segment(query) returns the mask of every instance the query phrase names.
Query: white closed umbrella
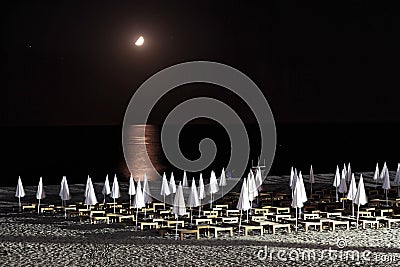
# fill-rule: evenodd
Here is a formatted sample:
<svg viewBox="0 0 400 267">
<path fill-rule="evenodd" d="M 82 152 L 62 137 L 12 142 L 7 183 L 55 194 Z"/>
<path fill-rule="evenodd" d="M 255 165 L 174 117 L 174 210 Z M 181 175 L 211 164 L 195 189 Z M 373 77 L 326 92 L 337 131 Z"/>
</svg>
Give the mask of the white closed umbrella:
<svg viewBox="0 0 400 267">
<path fill-rule="evenodd" d="M 398 196 L 400 196 L 399 185 L 400 187 L 400 163 L 398 163 L 398 165 L 395 177 L 394 182 L 393 182 L 396 187 L 397 185 Z"/>
<path fill-rule="evenodd" d="M 308 199 L 306 195 L 306 191 L 305 189 L 304 182 L 301 171 L 300 170 L 298 177 L 298 181 L 296 183 L 296 187 L 298 183 L 300 187 L 300 194 L 302 202 L 304 203 L 308 201 Z M 302 213 L 301 208 L 299 208 L 299 217 L 302 217 L 300 216 Z"/>
<path fill-rule="evenodd" d="M 345 172 L 342 172 L 342 175 L 340 185 L 338 191 L 343 194 L 343 199 L 346 192 L 347 194 L 347 185 L 346 181 L 347 175 Z M 344 199 L 342 202 L 343 202 L 343 208 L 344 210 L 345 203 Z"/>
<path fill-rule="evenodd" d="M 298 209 L 300 209 L 304 206 L 303 202 L 304 198 L 302 196 L 302 191 L 301 182 L 300 184 L 299 181 L 297 182 L 292 195 L 292 199 L 291 206 L 295 209 L 296 223 L 295 228 L 297 232 L 298 229 Z"/>
<path fill-rule="evenodd" d="M 201 200 L 203 200 L 206 196 L 205 191 L 203 178 L 202 173 L 200 173 L 199 184 L 199 203 L 200 201 L 199 208 L 199 218 L 201 215 Z"/>
<path fill-rule="evenodd" d="M 102 193 L 104 197 L 103 199 L 103 203 L 105 203 L 106 199 L 106 195 L 112 194 L 111 193 L 111 192 L 108 176 L 107 174 L 106 177 L 103 188 L 102 189 Z"/>
<path fill-rule="evenodd" d="M 262 177 L 261 170 L 259 166 L 256 171 L 255 180 L 255 181 L 258 191 L 261 191 L 261 187 L 263 182 Z"/>
<path fill-rule="evenodd" d="M 187 206 L 191 208 L 190 210 L 191 224 L 192 226 L 192 211 L 193 207 L 198 207 L 200 204 L 199 197 L 197 189 L 195 182 L 195 180 L 193 177 L 192 182 L 191 189 L 189 195 Z"/>
<path fill-rule="evenodd" d="M 113 198 L 114 204 L 114 208 L 113 212 L 115 213 L 116 203 L 116 199 L 120 198 L 121 195 L 120 194 L 119 184 L 117 178 L 116 174 L 114 177 L 114 178 L 111 191 L 111 198 Z"/>
<path fill-rule="evenodd" d="M 255 178 L 252 172 L 250 171 L 248 175 L 247 184 L 248 189 L 249 193 L 248 193 L 250 204 L 250 211 L 251 213 L 252 204 L 254 200 L 258 195 L 258 191 L 255 182 Z"/>
<path fill-rule="evenodd" d="M 244 178 L 243 181 L 241 191 L 238 202 L 237 206 L 236 206 L 239 211 L 240 209 L 239 228 L 239 233 L 240 231 L 242 219 L 242 211 L 248 211 L 251 207 L 250 200 L 249 200 L 247 184 L 246 178 Z"/>
<path fill-rule="evenodd" d="M 18 180 L 17 185 L 15 196 L 16 197 L 18 197 L 19 205 L 19 211 L 21 211 L 21 197 L 24 197 L 25 196 L 25 192 L 23 186 L 21 178 L 19 176 Z"/>
<path fill-rule="evenodd" d="M 165 208 L 165 197 L 171 194 L 170 187 L 169 187 L 165 172 L 163 174 L 161 189 L 160 194 L 163 196 L 164 200 L 164 210 Z"/>
<path fill-rule="evenodd" d="M 295 175 L 294 169 L 295 168 L 291 167 L 290 178 L 289 185 L 292 191 L 292 196 L 296 185 L 297 177 Z"/>
<path fill-rule="evenodd" d="M 91 205 L 95 205 L 97 204 L 97 200 L 94 188 L 92 182 L 91 178 L 89 177 L 88 176 L 87 187 L 88 188 L 85 197 L 85 205 L 89 206 L 90 209 L 91 207 Z"/>
<path fill-rule="evenodd" d="M 379 175 L 380 180 L 384 180 L 385 173 L 387 168 L 387 165 L 385 161 L 381 171 L 380 176 Z"/>
<path fill-rule="evenodd" d="M 312 191 L 313 192 L 312 188 L 314 183 L 315 183 L 315 180 L 314 173 L 312 165 L 311 164 L 310 171 L 309 181 L 311 189 L 310 192 L 311 190 L 311 195 L 313 194 Z"/>
<path fill-rule="evenodd" d="M 348 165 L 346 178 L 347 182 L 350 182 L 352 177 L 352 172 L 350 163 L 349 161 Z"/>
<path fill-rule="evenodd" d="M 143 187 L 143 194 L 144 200 L 146 205 L 152 202 L 152 197 L 151 197 L 149 185 L 146 173 L 144 174 Z M 146 217 L 146 208 L 145 210 L 145 219 Z"/>
<path fill-rule="evenodd" d="M 172 204 L 174 197 L 173 199 L 173 194 L 177 193 L 176 192 L 176 187 L 177 189 L 176 185 L 173 172 L 172 171 L 169 184 L 171 195 L 171 202 Z"/>
<path fill-rule="evenodd" d="M 347 196 L 347 200 L 348 199 L 352 201 L 352 215 L 354 218 L 354 200 L 357 193 L 357 187 L 355 179 L 354 174 L 352 174 L 352 178 L 350 183 L 348 192 Z"/>
<path fill-rule="evenodd" d="M 209 191 L 211 198 L 210 205 L 211 210 L 212 208 L 213 198 L 213 194 L 217 193 L 219 190 L 217 179 L 214 171 L 211 171 L 210 182 L 209 187 Z"/>
<path fill-rule="evenodd" d="M 363 177 L 361 173 L 356 195 L 354 199 L 354 203 L 358 206 L 357 221 L 357 229 L 358 227 L 359 217 L 359 213 L 360 205 L 364 205 L 368 203 L 368 201 L 365 190 L 364 186 Z"/>
<path fill-rule="evenodd" d="M 338 188 L 340 185 L 340 178 L 341 180 L 340 175 L 339 168 L 337 165 L 336 173 L 334 178 L 333 185 L 335 187 L 336 191 L 336 202 L 338 202 Z"/>
<path fill-rule="evenodd" d="M 180 183 L 179 183 L 174 200 L 172 212 L 176 217 L 177 222 L 178 220 L 178 216 L 182 216 L 182 215 L 186 214 L 186 209 L 183 192 L 182 184 Z M 176 223 L 176 234 L 175 239 L 179 238 L 178 237 L 177 230 L 178 232 L 178 223 Z"/>
<path fill-rule="evenodd" d="M 223 186 L 224 188 L 227 184 L 225 170 L 223 167 L 221 174 L 219 182 L 219 186 L 221 189 L 221 196 L 223 196 L 224 195 L 223 190 Z"/>
<path fill-rule="evenodd" d="M 386 190 L 385 191 L 386 199 L 386 206 L 388 206 L 388 191 L 391 187 L 389 173 L 388 169 L 386 166 L 385 171 L 383 176 L 383 180 L 382 189 Z"/>
<path fill-rule="evenodd" d="M 136 190 L 133 177 L 131 173 L 129 181 L 129 187 L 128 191 L 129 197 L 129 203 L 130 207 L 132 205 L 132 201 L 131 200 L 132 196 L 136 194 Z"/>
<path fill-rule="evenodd" d="M 189 184 L 188 183 L 186 171 L 184 171 L 183 179 L 182 182 L 182 186 L 185 187 L 189 187 Z"/>
<path fill-rule="evenodd" d="M 66 201 L 71 199 L 68 183 L 66 177 L 67 176 L 63 176 L 61 183 L 59 195 L 62 201 L 62 205 L 64 206 Z"/>
<path fill-rule="evenodd" d="M 36 199 L 38 199 L 38 215 L 40 212 L 40 203 L 42 198 L 43 200 L 46 196 L 43 186 L 42 177 L 40 177 L 38 186 L 37 188 Z"/>
<path fill-rule="evenodd" d="M 375 187 L 377 187 L 377 183 L 379 179 L 379 167 L 377 162 L 376 167 L 374 174 L 373 179 L 374 180 L 376 184 Z"/>
<path fill-rule="evenodd" d="M 61 185 L 59 195 L 62 201 L 62 206 L 64 206 L 64 216 L 66 219 L 66 208 L 65 210 L 66 201 L 71 199 L 70 193 L 69 190 L 68 182 L 67 181 L 66 176 L 63 176 L 61 183 Z"/>
<path fill-rule="evenodd" d="M 145 204 L 143 194 L 141 187 L 141 185 L 140 178 L 137 182 L 136 193 L 134 198 L 134 202 L 133 207 L 136 208 L 136 217 L 135 215 L 136 223 L 136 230 L 139 228 L 137 227 L 138 221 L 138 209 L 145 207 Z"/>
</svg>

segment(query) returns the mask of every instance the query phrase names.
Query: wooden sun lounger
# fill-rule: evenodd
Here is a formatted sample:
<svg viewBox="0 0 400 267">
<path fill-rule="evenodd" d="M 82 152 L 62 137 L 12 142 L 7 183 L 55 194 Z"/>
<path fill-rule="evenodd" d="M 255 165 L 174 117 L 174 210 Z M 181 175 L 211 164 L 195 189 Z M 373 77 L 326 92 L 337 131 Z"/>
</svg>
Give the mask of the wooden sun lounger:
<svg viewBox="0 0 400 267">
<path fill-rule="evenodd" d="M 231 238 L 233 235 L 233 227 L 216 226 L 209 226 L 209 229 L 214 231 L 214 237 L 217 238 L 217 236 L 218 232 L 225 231 L 229 231 L 230 233 Z"/>
<path fill-rule="evenodd" d="M 248 235 L 248 231 L 251 230 L 260 230 L 260 235 L 264 235 L 263 234 L 264 227 L 260 225 L 241 225 L 241 228 L 244 228 L 244 236 L 247 236 Z"/>
<path fill-rule="evenodd" d="M 184 235 L 187 234 L 195 234 L 197 240 L 198 238 L 199 240 L 199 230 L 197 229 L 178 229 L 179 234 L 180 236 L 180 240 L 183 240 L 184 239 Z"/>
<path fill-rule="evenodd" d="M 286 228 L 289 234 L 290 232 L 290 224 L 278 223 L 270 221 L 259 221 L 256 223 L 266 228 L 267 228 L 268 233 L 270 233 L 270 229 L 271 229 L 273 234 L 277 233 L 276 232 L 276 229 L 281 228 Z"/>
<path fill-rule="evenodd" d="M 315 226 L 315 227 L 319 226 L 321 232 L 322 230 L 322 225 L 321 221 L 299 221 L 300 224 L 304 225 L 305 231 L 307 232 L 310 226 Z"/>
<path fill-rule="evenodd" d="M 100 221 L 105 221 L 106 224 L 109 224 L 109 217 L 105 216 L 96 216 L 92 217 L 92 222 L 93 224 L 97 224 L 99 220 Z"/>
<path fill-rule="evenodd" d="M 159 228 L 159 224 L 156 222 L 140 222 L 140 228 L 142 231 L 145 227 L 149 227 L 151 229 L 155 229 L 153 228 L 157 229 Z"/>
<path fill-rule="evenodd" d="M 386 218 L 382 219 L 384 220 L 388 228 L 391 228 L 391 224 L 394 223 L 400 223 L 400 218 Z"/>
</svg>

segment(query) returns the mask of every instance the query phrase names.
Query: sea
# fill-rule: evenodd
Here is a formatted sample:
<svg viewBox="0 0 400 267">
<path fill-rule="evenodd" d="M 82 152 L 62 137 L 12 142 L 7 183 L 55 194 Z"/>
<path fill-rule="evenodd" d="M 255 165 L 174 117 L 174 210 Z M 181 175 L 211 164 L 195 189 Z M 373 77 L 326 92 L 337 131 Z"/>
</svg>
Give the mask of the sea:
<svg viewBox="0 0 400 267">
<path fill-rule="evenodd" d="M 160 174 L 174 172 L 177 181 L 183 176 L 183 171 L 170 163 L 163 152 L 160 136 L 162 125 L 138 125 L 133 127 L 132 137 L 139 147 L 145 144 L 146 151 L 138 150 L 130 169 L 128 169 L 124 156 L 122 144 L 122 125 L 111 126 L 68 126 L 24 127 L 0 127 L 1 137 L 0 187 L 15 186 L 19 175 L 23 180 L 24 185 L 37 185 L 40 176 L 47 185 L 59 184 L 63 176 L 67 176 L 69 183 L 84 184 L 88 175 L 96 182 L 103 182 L 107 174 L 111 177 L 115 175 L 122 181 L 127 181 L 131 173 L 136 178 L 150 167 L 144 165 L 142 159 L 144 153 L 148 154 L 152 164 Z M 267 175 L 288 175 L 292 166 L 308 175 L 311 164 L 315 173 L 334 173 L 337 166 L 342 167 L 350 162 L 353 171 L 364 172 L 374 171 L 377 163 L 381 166 L 386 161 L 390 171 L 395 171 L 400 160 L 399 139 L 400 128 L 398 124 L 378 123 L 369 124 L 365 123 L 288 123 L 276 125 L 277 141 L 274 161 Z M 212 163 L 202 171 L 204 177 L 208 177 L 212 169 L 219 174 L 229 161 L 231 151 L 229 137 L 223 127 L 217 124 L 189 124 L 183 128 L 179 136 L 180 149 L 185 157 L 194 161 L 200 156 L 199 143 L 203 138 L 211 138 L 217 146 L 217 154 Z M 257 125 L 246 125 L 250 143 L 250 155 L 247 164 L 248 169 L 257 163 L 260 152 L 260 133 Z M 145 126 L 145 136 L 135 136 L 135 130 Z M 188 177 L 198 177 L 200 172 L 188 173 Z M 226 170 L 229 175 L 235 176 L 235 170 Z"/>
</svg>

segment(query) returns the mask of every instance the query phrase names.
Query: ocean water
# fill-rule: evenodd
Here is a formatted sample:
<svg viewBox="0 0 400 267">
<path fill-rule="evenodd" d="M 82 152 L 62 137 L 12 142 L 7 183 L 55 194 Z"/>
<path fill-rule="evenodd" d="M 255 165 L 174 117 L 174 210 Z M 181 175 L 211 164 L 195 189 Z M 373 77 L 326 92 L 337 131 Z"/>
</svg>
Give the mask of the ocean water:
<svg viewBox="0 0 400 267">
<path fill-rule="evenodd" d="M 115 173 L 121 181 L 127 181 L 131 172 L 135 178 L 150 168 L 143 163 L 143 156 L 146 152 L 159 173 L 174 171 L 176 180 L 180 180 L 183 172 L 170 164 L 163 153 L 160 141 L 160 126 L 149 125 L 145 127 L 145 137 L 135 136 L 135 126 L 132 132 L 132 143 L 142 147 L 144 143 L 147 150 L 132 150 L 131 171 L 127 167 L 122 150 L 122 126 L 81 126 L 49 127 L 1 127 L 1 159 L 0 186 L 15 186 L 18 176 L 23 178 L 24 185 L 36 185 L 41 175 L 46 185 L 59 184 L 63 175 L 67 176 L 69 183 L 85 183 L 87 175 L 91 176 L 94 182 L 102 182 L 107 174 L 112 177 Z M 377 162 L 381 165 L 386 161 L 391 171 L 395 170 L 400 159 L 398 138 L 399 126 L 395 124 L 291 124 L 277 125 L 277 143 L 275 159 L 268 175 L 288 175 L 292 165 L 307 174 L 312 163 L 315 173 L 334 173 L 337 164 L 341 167 L 351 161 L 353 171 L 362 172 L 373 171 Z M 198 145 L 203 138 L 212 138 L 217 145 L 217 155 L 212 164 L 202 172 L 207 179 L 211 170 L 216 170 L 217 176 L 230 159 L 230 144 L 228 136 L 221 125 L 190 125 L 184 127 L 179 137 L 180 149 L 187 158 L 194 160 L 200 156 Z M 255 163 L 259 154 L 259 133 L 257 125 L 247 125 L 251 149 L 248 167 Z M 199 173 L 188 173 L 188 178 L 198 177 Z M 228 170 L 235 177 L 235 170 Z"/>
</svg>

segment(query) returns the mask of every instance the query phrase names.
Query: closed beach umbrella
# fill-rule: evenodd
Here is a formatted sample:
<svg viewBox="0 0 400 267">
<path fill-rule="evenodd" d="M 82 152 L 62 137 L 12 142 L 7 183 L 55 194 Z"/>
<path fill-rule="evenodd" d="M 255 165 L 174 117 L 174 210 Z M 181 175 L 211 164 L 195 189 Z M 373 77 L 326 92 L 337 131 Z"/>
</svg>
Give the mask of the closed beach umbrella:
<svg viewBox="0 0 400 267">
<path fill-rule="evenodd" d="M 248 191 L 246 178 L 244 178 L 243 181 L 242 187 L 237 206 L 236 206 L 239 211 L 240 209 L 239 228 L 239 232 L 240 230 L 242 219 L 242 211 L 248 211 L 251 207 L 248 194 Z"/>
<path fill-rule="evenodd" d="M 194 207 L 198 207 L 200 204 L 197 188 L 195 183 L 195 179 L 193 177 L 192 182 L 191 189 L 189 195 L 187 206 L 191 208 L 190 211 L 191 221 L 191 225 L 192 223 L 192 208 Z"/>
<path fill-rule="evenodd" d="M 346 180 L 347 176 L 343 171 L 342 174 L 341 181 L 338 191 L 343 194 L 343 199 L 345 194 L 346 192 L 347 194 L 347 184 Z M 343 210 L 344 208 L 345 202 L 344 200 L 342 201 L 343 203 Z"/>
<path fill-rule="evenodd" d="M 145 203 L 147 204 L 152 202 L 152 197 L 151 197 L 149 185 L 148 180 L 146 173 L 144 174 L 143 187 L 143 194 Z"/>
<path fill-rule="evenodd" d="M 42 198 L 43 200 L 46 196 L 43 186 L 42 177 L 40 177 L 38 186 L 36 195 L 36 199 L 38 199 L 38 215 L 40 212 L 40 202 Z"/>
<path fill-rule="evenodd" d="M 177 193 L 176 192 L 176 185 L 173 172 L 172 171 L 169 184 L 171 195 L 171 203 L 172 203 L 174 199 L 173 194 Z"/>
<path fill-rule="evenodd" d="M 296 224 L 295 228 L 297 232 L 298 229 L 298 210 L 296 209 L 300 209 L 305 205 L 303 204 L 302 189 L 301 185 L 298 181 L 296 184 L 296 186 L 293 192 L 291 206 L 295 209 L 296 213 Z"/>
<path fill-rule="evenodd" d="M 68 182 L 67 181 L 66 176 L 63 176 L 61 183 L 61 185 L 59 195 L 63 203 L 63 205 L 65 205 L 65 201 L 70 200 L 71 198 L 69 190 Z"/>
<path fill-rule="evenodd" d="M 113 198 L 114 204 L 114 212 L 115 214 L 116 199 L 120 198 L 121 195 L 120 194 L 119 184 L 117 178 L 117 177 L 115 174 L 112 187 L 111 192 L 111 198 Z"/>
<path fill-rule="evenodd" d="M 182 184 L 183 187 L 189 187 L 189 184 L 188 183 L 186 171 L 184 171 L 183 179 Z"/>
<path fill-rule="evenodd" d="M 261 170 L 259 166 L 256 171 L 255 180 L 258 191 L 261 191 L 261 187 L 263 182 L 262 177 Z"/>
<path fill-rule="evenodd" d="M 223 167 L 221 174 L 219 182 L 219 186 L 221 189 L 221 193 L 222 197 L 224 195 L 223 190 L 223 186 L 224 188 L 227 184 L 226 179 L 225 169 Z"/>
<path fill-rule="evenodd" d="M 182 184 L 180 182 L 176 193 L 174 200 L 172 212 L 176 217 L 177 222 L 178 220 L 178 216 L 182 216 L 182 215 L 186 214 L 186 209 L 183 192 Z M 178 228 L 178 223 L 176 223 L 176 238 L 175 236 L 176 240 L 178 236 L 177 232 Z"/>
<path fill-rule="evenodd" d="M 210 207 L 211 208 L 212 208 L 213 198 L 213 194 L 217 193 L 219 190 L 217 179 L 214 171 L 211 171 L 210 181 L 209 188 L 209 192 L 211 196 Z"/>
<path fill-rule="evenodd" d="M 388 191 L 391 187 L 389 173 L 388 169 L 386 166 L 385 171 L 383 176 L 383 180 L 382 189 L 386 190 L 385 191 L 386 199 L 386 206 L 388 206 Z"/>
<path fill-rule="evenodd" d="M 386 162 L 385 161 L 383 166 L 379 177 L 380 177 L 380 180 L 384 180 L 385 173 L 387 168 Z"/>
<path fill-rule="evenodd" d="M 338 188 L 340 185 L 340 181 L 341 177 L 340 179 L 339 167 L 337 165 L 336 173 L 334 178 L 333 185 L 335 187 L 336 191 L 336 202 L 338 202 Z"/>
<path fill-rule="evenodd" d="M 375 180 L 376 186 L 374 187 L 377 187 L 377 183 L 379 179 L 379 167 L 377 162 L 376 167 L 373 178 L 374 182 Z"/>
<path fill-rule="evenodd" d="M 200 201 L 199 208 L 199 218 L 201 215 L 201 199 L 202 201 L 205 197 L 206 196 L 205 191 L 203 178 L 202 173 L 200 173 L 199 184 L 199 192 L 198 190 L 199 196 L 199 203 Z"/>
<path fill-rule="evenodd" d="M 89 206 L 98 204 L 97 203 L 97 200 L 94 188 L 92 182 L 91 178 L 89 176 L 88 179 L 88 188 L 85 199 L 85 205 Z"/>
<path fill-rule="evenodd" d="M 364 185 L 362 174 L 361 173 L 359 183 L 356 195 L 354 199 L 354 203 L 358 206 L 357 221 L 357 229 L 358 227 L 359 217 L 359 213 L 360 205 L 364 205 L 368 203 L 368 202 L 365 190 Z"/>
<path fill-rule="evenodd" d="M 258 196 L 258 192 L 255 181 L 255 178 L 252 172 L 250 171 L 248 175 L 247 184 L 248 189 L 249 193 L 248 194 L 251 208 L 250 209 L 251 212 L 252 204 L 252 203 L 257 196 Z"/>
<path fill-rule="evenodd" d="M 165 208 L 165 196 L 167 196 L 171 194 L 170 190 L 166 176 L 165 172 L 164 172 L 162 180 L 161 190 L 160 193 L 164 198 L 164 210 Z"/>
<path fill-rule="evenodd" d="M 132 174 L 130 176 L 129 183 L 129 187 L 128 191 L 129 197 L 129 204 L 132 205 L 132 201 L 131 200 L 132 196 L 136 194 L 136 191 L 134 181 Z"/>
<path fill-rule="evenodd" d="M 298 175 L 298 181 L 296 183 L 296 187 L 298 183 L 300 187 L 300 194 L 302 202 L 304 203 L 308 201 L 308 199 L 306 195 L 306 191 L 305 189 L 304 182 L 301 171 L 300 171 Z M 302 213 L 301 208 L 299 208 L 299 218 L 301 214 Z"/>
<path fill-rule="evenodd" d="M 136 223 L 136 228 L 135 228 L 137 231 L 138 217 L 138 209 L 145 207 L 145 204 L 143 194 L 141 187 L 141 183 L 139 179 L 137 183 L 136 194 L 134 198 L 134 202 L 133 207 L 136 208 L 136 217 L 135 215 Z"/>
<path fill-rule="evenodd" d="M 352 215 L 354 218 L 354 200 L 357 193 L 357 187 L 355 179 L 354 174 L 352 174 L 352 178 L 350 183 L 348 192 L 347 196 L 347 200 L 348 199 L 352 201 Z"/>
<path fill-rule="evenodd" d="M 19 176 L 18 180 L 17 185 L 15 196 L 16 197 L 18 197 L 19 203 L 19 211 L 21 211 L 21 202 L 20 198 L 25 196 L 25 192 L 23 186 L 21 178 Z"/>
<path fill-rule="evenodd" d="M 347 179 L 347 182 L 350 182 L 352 177 L 352 172 L 350 162 L 348 164 L 346 179 Z"/>
<path fill-rule="evenodd" d="M 315 179 L 312 165 L 311 164 L 310 171 L 309 181 L 311 189 L 310 192 L 311 190 L 311 195 L 312 193 L 312 187 L 315 182 Z"/>
<path fill-rule="evenodd" d="M 395 178 L 394 181 L 394 185 L 397 186 L 398 196 L 400 196 L 399 185 L 400 187 L 400 163 L 398 163 L 398 165 Z"/>
<path fill-rule="evenodd" d="M 102 191 L 103 197 L 104 195 L 103 202 L 104 204 L 106 199 L 106 195 L 112 194 L 111 193 L 111 192 L 108 176 L 107 174 L 106 177 Z"/>
<path fill-rule="evenodd" d="M 68 182 L 67 181 L 66 176 L 63 176 L 61 183 L 61 185 L 59 195 L 62 201 L 62 205 L 64 206 L 66 205 L 66 201 L 71 199 L 70 193 L 69 190 Z M 66 218 L 67 214 L 66 215 L 66 210 L 64 207 L 64 218 Z"/>
<path fill-rule="evenodd" d="M 174 177 L 173 173 L 171 173 L 170 182 L 169 181 L 170 192 L 173 194 L 177 193 L 176 192 L 176 186 Z"/>
</svg>

